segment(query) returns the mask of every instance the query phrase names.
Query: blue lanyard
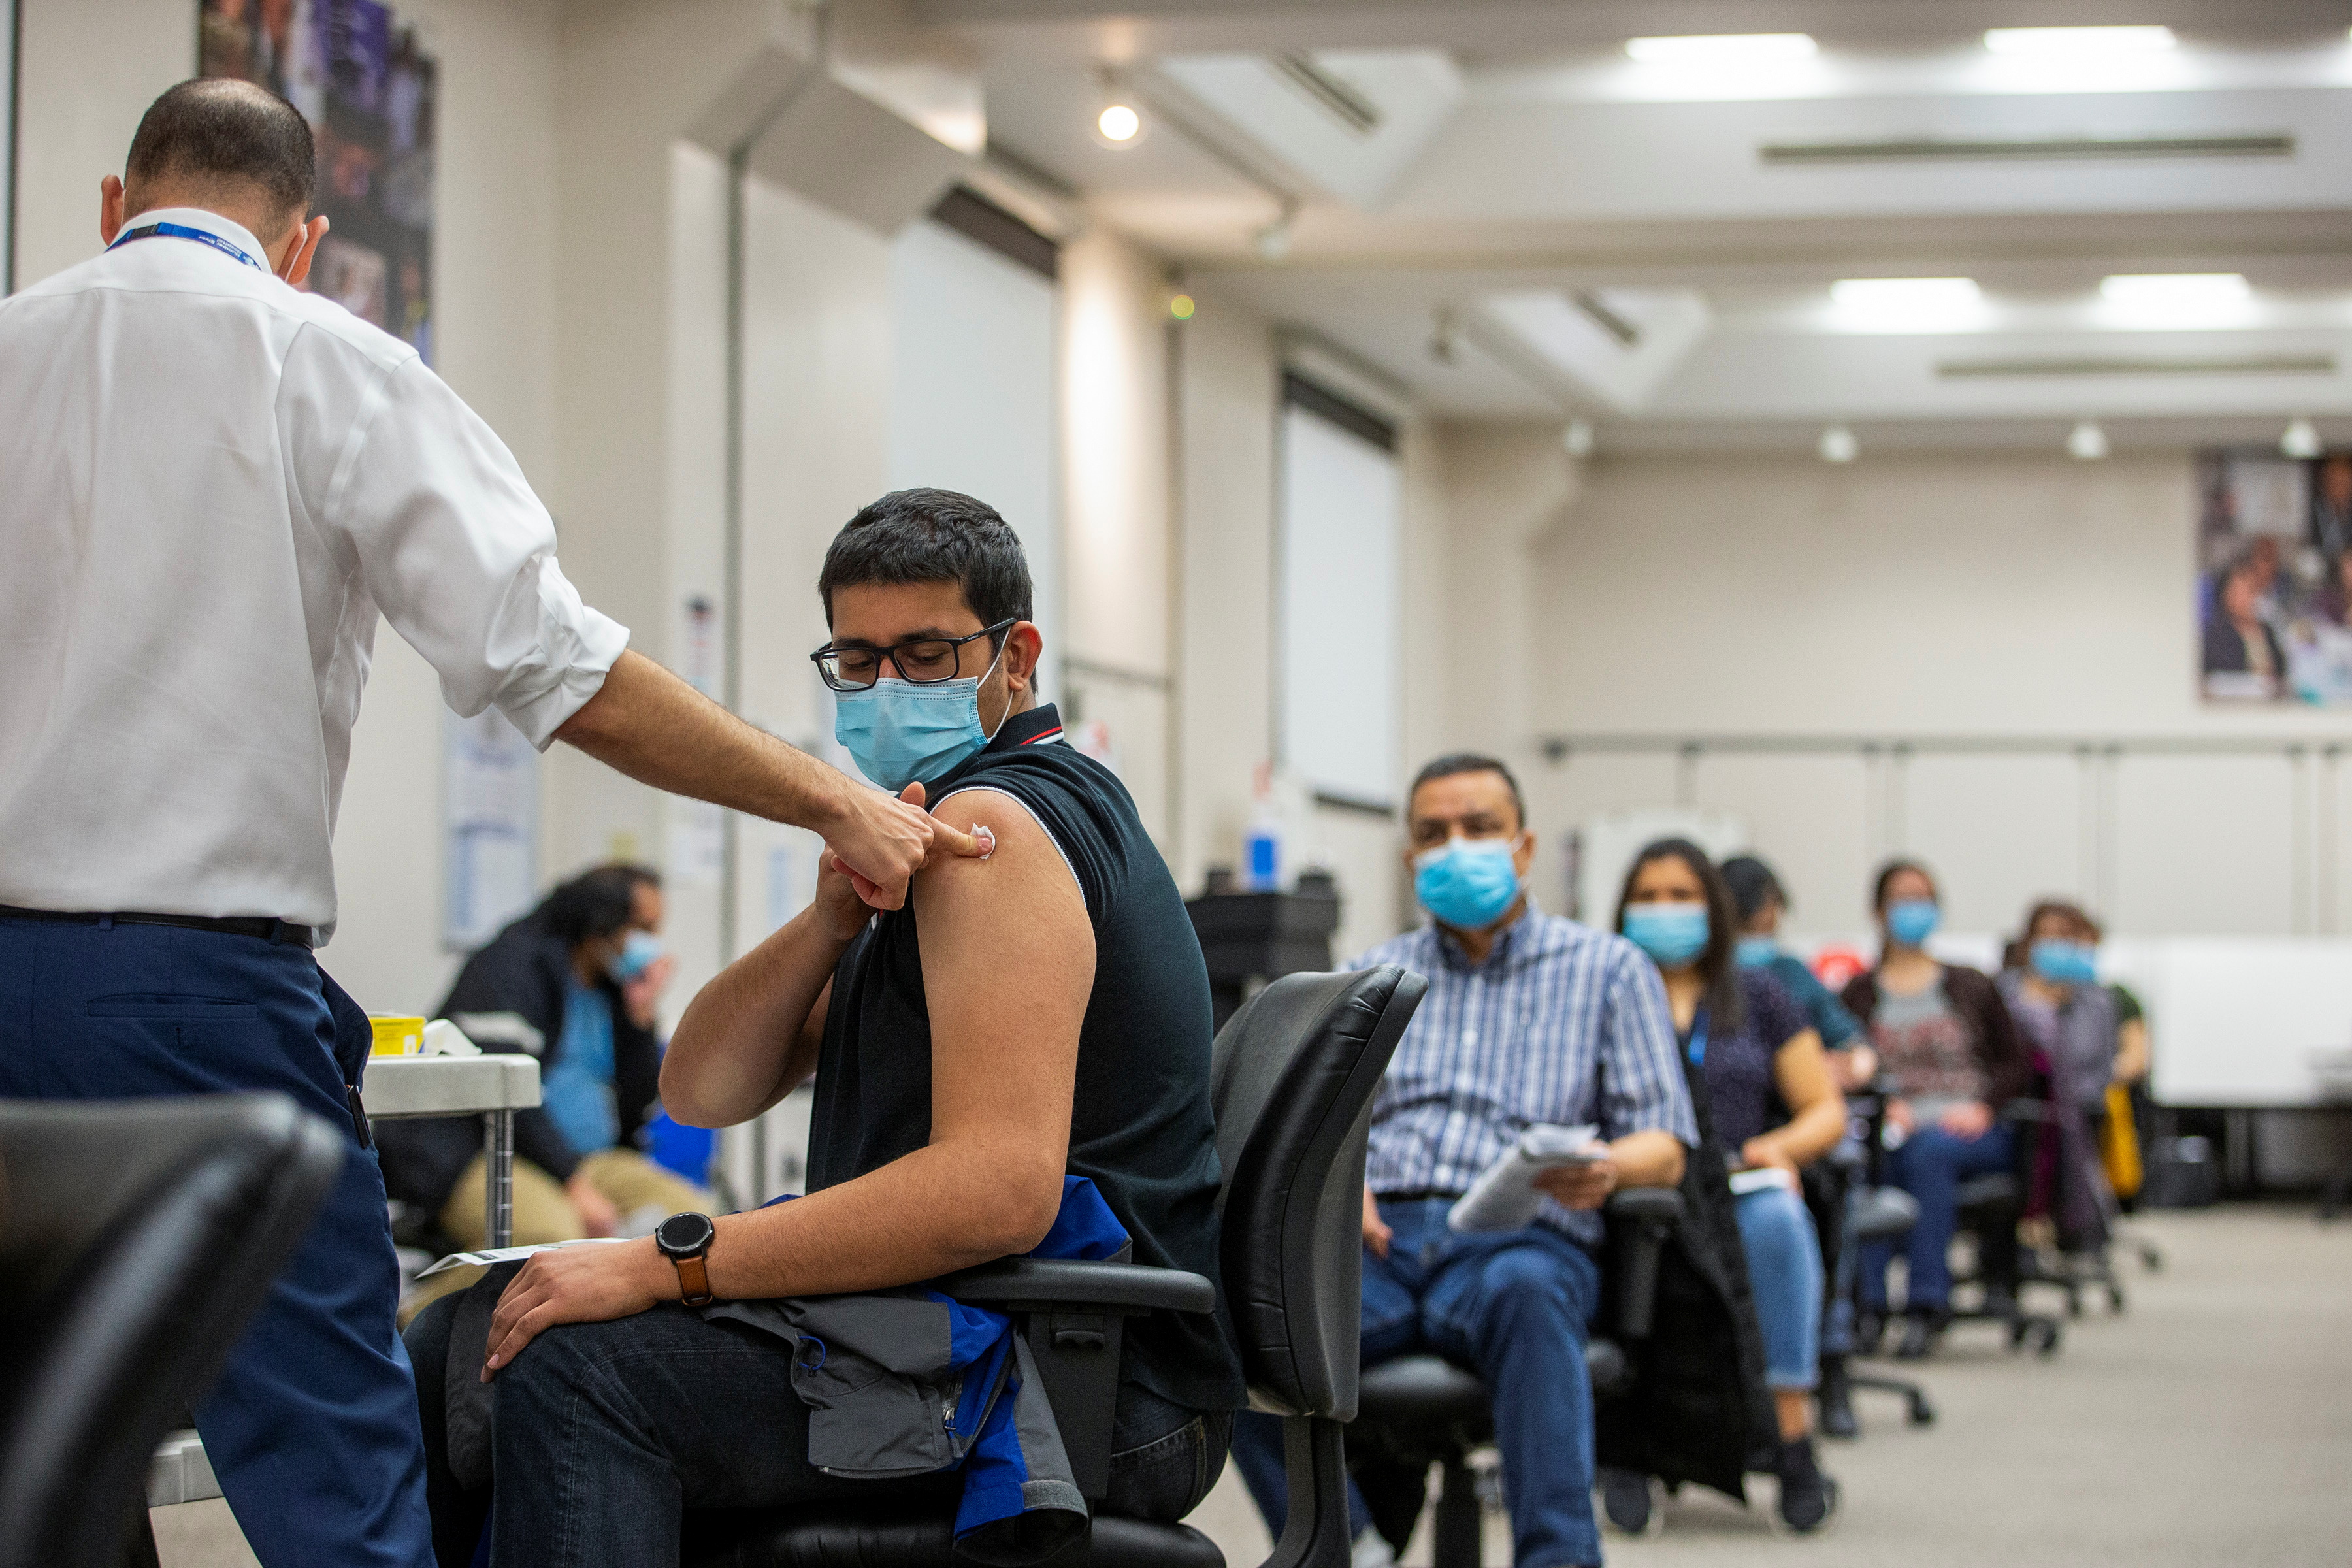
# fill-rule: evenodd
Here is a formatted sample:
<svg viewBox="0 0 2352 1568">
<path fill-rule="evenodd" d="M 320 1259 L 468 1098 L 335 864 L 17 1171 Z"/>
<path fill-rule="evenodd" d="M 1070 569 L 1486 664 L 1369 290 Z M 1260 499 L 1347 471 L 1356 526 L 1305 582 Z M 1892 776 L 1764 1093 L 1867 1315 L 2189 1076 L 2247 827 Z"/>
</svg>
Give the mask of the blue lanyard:
<svg viewBox="0 0 2352 1568">
<path fill-rule="evenodd" d="M 1685 1048 L 1689 1061 L 1695 1067 L 1703 1065 L 1707 1041 L 1707 1010 L 1703 1005 L 1695 1014 L 1691 1037 Z"/>
<path fill-rule="evenodd" d="M 216 235 L 196 228 L 167 222 L 159 222 L 121 235 L 107 248 L 110 250 L 131 242 L 159 236 L 194 240 L 209 246 L 247 265 L 268 273 L 269 268 L 236 246 Z"/>
</svg>

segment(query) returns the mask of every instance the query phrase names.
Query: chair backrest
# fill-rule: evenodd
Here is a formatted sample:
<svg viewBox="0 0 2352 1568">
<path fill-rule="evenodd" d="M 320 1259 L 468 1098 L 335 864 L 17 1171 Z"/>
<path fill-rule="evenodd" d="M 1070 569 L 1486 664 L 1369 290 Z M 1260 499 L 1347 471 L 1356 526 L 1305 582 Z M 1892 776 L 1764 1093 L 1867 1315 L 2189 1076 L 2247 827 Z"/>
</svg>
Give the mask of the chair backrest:
<svg viewBox="0 0 2352 1568">
<path fill-rule="evenodd" d="M 102 1102 L 0 1102 L 0 1563 L 113 1568 L 142 1497 L 154 1447 L 184 1408 L 205 1392 L 341 1173 L 348 1139 L 280 1094 Z"/>
<path fill-rule="evenodd" d="M 1366 1143 L 1373 1093 L 1428 984 L 1421 975 L 1391 964 L 1357 973 L 1296 974 L 1274 981 L 1235 1014 L 1215 1039 L 1213 1093 L 1223 1169 L 1221 1267 L 1225 1295 L 1240 1334 L 1244 1368 L 1255 1405 L 1288 1415 L 1351 1420 L 1357 1405 L 1360 1310 L 1361 1209 Z"/>
</svg>

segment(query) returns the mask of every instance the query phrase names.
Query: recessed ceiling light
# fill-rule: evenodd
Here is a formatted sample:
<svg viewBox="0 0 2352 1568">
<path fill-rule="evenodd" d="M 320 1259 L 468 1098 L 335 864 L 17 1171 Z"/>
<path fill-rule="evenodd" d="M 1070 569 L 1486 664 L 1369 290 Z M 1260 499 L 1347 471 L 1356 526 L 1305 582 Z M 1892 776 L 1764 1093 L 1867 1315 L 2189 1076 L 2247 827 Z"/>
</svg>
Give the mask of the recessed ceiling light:
<svg viewBox="0 0 2352 1568">
<path fill-rule="evenodd" d="M 1810 35 L 1800 33 L 1648 37 L 1628 39 L 1625 47 L 1630 58 L 1646 63 L 1679 63 L 1731 64 L 1806 58 L 1817 53 L 1817 44 Z"/>
<path fill-rule="evenodd" d="M 1142 128 L 1141 117 L 1135 109 L 1126 104 L 1115 102 L 1101 109 L 1096 127 L 1103 140 L 1112 144 L 1122 146 L 1131 144 L 1139 136 Z"/>
<path fill-rule="evenodd" d="M 1858 441 L 1850 428 L 1843 425 L 1832 425 L 1823 429 L 1818 444 L 1818 453 L 1822 460 L 1834 464 L 1844 464 L 1853 462 L 1859 455 Z"/>
<path fill-rule="evenodd" d="M 2237 304 L 2250 299 L 2251 287 L 2243 275 L 2236 273 L 2182 273 L 2175 274 L 2113 275 L 2102 279 L 2100 294 L 2108 300 L 2137 307 L 2173 309 Z"/>
<path fill-rule="evenodd" d="M 2179 42 L 2169 27 L 2161 26 L 2004 27 L 1989 29 L 1983 36 L 1984 47 L 1994 54 L 2048 57 L 2074 57 L 2153 53 L 2173 49 Z"/>
<path fill-rule="evenodd" d="M 2070 433 L 2066 444 L 2066 451 L 2077 460 L 2093 461 L 2103 459 L 2109 455 L 2109 442 L 2102 427 L 2094 421 L 2084 420 L 2078 423 Z"/>
<path fill-rule="evenodd" d="M 1580 460 L 1589 458 L 1596 447 L 1596 433 L 1588 422 L 1580 418 L 1573 418 L 1566 426 L 1562 434 L 1561 446 L 1569 457 Z"/>
<path fill-rule="evenodd" d="M 2279 442 L 2283 456 L 2296 459 L 2316 459 L 2324 454 L 2324 445 L 2321 437 L 2308 417 L 2297 416 L 2286 426 Z"/>
<path fill-rule="evenodd" d="M 1980 289 L 1974 279 L 1963 277 L 1937 277 L 1930 278 L 1846 279 L 1832 283 L 1832 300 L 1842 309 L 1875 315 L 1908 312 L 1944 313 L 1971 308 L 1980 302 Z"/>
</svg>

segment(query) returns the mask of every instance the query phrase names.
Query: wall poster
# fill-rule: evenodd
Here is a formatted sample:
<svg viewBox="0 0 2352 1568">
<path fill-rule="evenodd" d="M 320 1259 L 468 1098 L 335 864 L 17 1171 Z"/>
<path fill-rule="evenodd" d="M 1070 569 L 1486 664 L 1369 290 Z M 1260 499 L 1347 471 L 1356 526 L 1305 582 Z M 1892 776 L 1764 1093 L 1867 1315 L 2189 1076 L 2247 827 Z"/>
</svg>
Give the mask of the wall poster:
<svg viewBox="0 0 2352 1568">
<path fill-rule="evenodd" d="M 2352 704 L 2352 453 L 2330 453 L 2312 461 L 2283 458 L 2273 448 L 2204 452 L 2196 463 L 2199 497 L 2197 601 L 2201 693 L 2208 701 L 2232 703 L 2291 701 L 2326 705 Z"/>
<path fill-rule="evenodd" d="M 312 125 L 318 159 L 315 211 L 330 218 L 330 231 L 305 286 L 414 345 L 428 363 L 433 363 L 431 291 L 436 66 L 390 8 L 373 0 L 200 0 L 200 73 L 206 78 L 233 78 L 262 85 L 292 103 Z"/>
</svg>

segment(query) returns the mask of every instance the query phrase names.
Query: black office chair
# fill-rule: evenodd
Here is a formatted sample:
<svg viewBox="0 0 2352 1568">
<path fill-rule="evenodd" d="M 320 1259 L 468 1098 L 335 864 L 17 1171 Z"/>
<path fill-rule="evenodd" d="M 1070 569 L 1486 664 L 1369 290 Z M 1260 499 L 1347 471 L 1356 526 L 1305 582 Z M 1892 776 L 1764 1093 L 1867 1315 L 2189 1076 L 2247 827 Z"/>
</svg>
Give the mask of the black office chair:
<svg viewBox="0 0 2352 1568">
<path fill-rule="evenodd" d="M 341 1133 L 279 1094 L 101 1102 L 0 1102 L 0 1568 L 105 1568 L 156 1561 L 144 1511 L 146 1475 L 158 1443 L 211 1383 L 339 1176 L 348 1146 Z"/>
<path fill-rule="evenodd" d="M 1433 1463 L 1441 1472 L 1433 1529 L 1433 1568 L 1479 1568 L 1482 1533 L 1481 1501 L 1468 1456 L 1495 1439 L 1486 1387 L 1475 1373 L 1433 1354 L 1416 1353 L 1392 1359 L 1362 1372 L 1359 1418 L 1348 1436 L 1358 1466 L 1377 1465 L 1398 1483 L 1364 1489 L 1376 1525 L 1392 1542 L 1409 1535 L 1425 1502 L 1426 1474 Z M 1608 1265 L 1609 1304 L 1601 1332 L 1589 1339 L 1585 1362 L 1596 1403 L 1629 1394 L 1635 1383 L 1632 1349 L 1650 1337 L 1662 1257 L 1685 1213 L 1682 1195 L 1673 1189 L 1628 1189 L 1611 1197 Z"/>
<path fill-rule="evenodd" d="M 1844 1205 L 1843 1233 L 1835 1288 L 1853 1311 L 1858 1312 L 1859 1255 L 1863 1247 L 1899 1241 L 1908 1234 L 1919 1216 L 1918 1202 L 1908 1194 L 1890 1186 L 1856 1186 L 1847 1193 Z M 1931 1425 L 1937 1412 L 1922 1384 L 1880 1373 L 1861 1373 L 1842 1368 L 1838 1378 L 1845 1391 L 1864 1390 L 1895 1394 L 1905 1400 L 1907 1423 L 1915 1427 Z M 1855 1436 L 1859 1430 L 1849 1404 L 1841 1413 L 1833 1413 L 1824 1398 L 1822 1427 L 1829 1436 Z M 1830 1373 L 1824 1356 L 1824 1389 L 1828 1388 Z"/>
<path fill-rule="evenodd" d="M 1956 1293 L 1951 1310 L 1952 1322 L 1991 1321 L 2004 1328 L 2008 1349 L 2018 1350 L 2031 1343 L 2042 1357 L 2055 1354 L 2063 1333 L 2058 1319 L 2027 1310 L 2021 1300 L 2022 1287 L 2032 1282 L 2066 1287 L 2074 1313 L 2079 1315 L 2079 1301 L 2068 1281 L 2043 1273 L 2018 1241 L 2017 1229 L 2049 1119 L 2046 1101 L 2021 1098 L 2005 1104 L 2000 1115 L 2011 1128 L 2016 1149 L 2011 1170 L 1963 1180 L 1958 1191 L 1958 1231 L 1975 1237 L 1976 1267 L 1953 1278 L 1955 1288 L 1975 1287 L 1965 1301 Z"/>
<path fill-rule="evenodd" d="M 1370 1100 L 1427 982 L 1394 965 L 1355 973 L 1295 974 L 1274 982 L 1241 1008 L 1216 1037 L 1212 1092 L 1222 1169 L 1220 1267 L 1255 1406 L 1286 1415 L 1290 1519 L 1265 1568 L 1347 1568 L 1350 1552 L 1341 1432 L 1357 1409 L 1360 1293 L 1360 1201 Z M 940 1286 L 958 1299 L 1011 1312 L 1035 1356 L 1082 1492 L 1097 1502 L 1106 1490 L 1122 1320 L 1154 1310 L 1212 1310 L 1216 1287 L 1202 1276 L 1129 1264 L 1005 1259 L 959 1274 Z M 691 1511 L 680 1559 L 690 1568 L 948 1568 L 955 1562 L 949 1518 L 894 1518 L 867 1510 Z M 1052 1558 L 1058 1568 L 1224 1568 L 1218 1547 L 1192 1528 L 1097 1514 L 1088 1531 Z"/>
</svg>

